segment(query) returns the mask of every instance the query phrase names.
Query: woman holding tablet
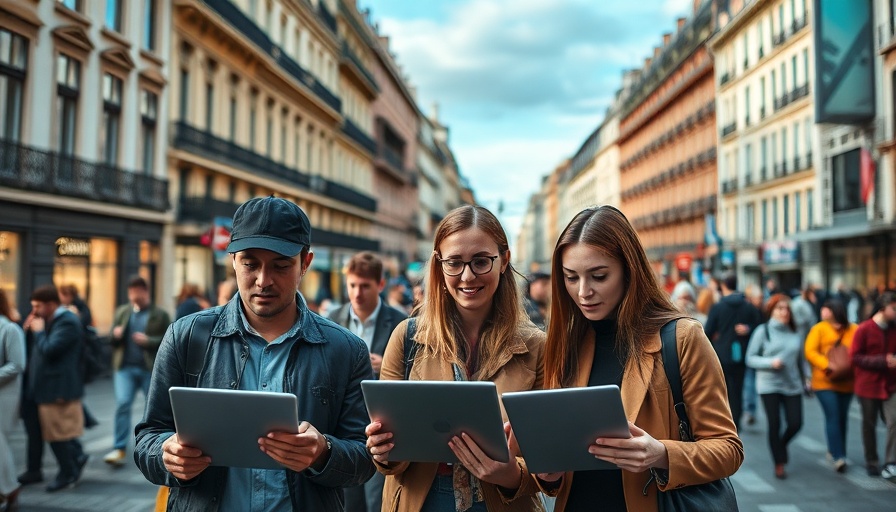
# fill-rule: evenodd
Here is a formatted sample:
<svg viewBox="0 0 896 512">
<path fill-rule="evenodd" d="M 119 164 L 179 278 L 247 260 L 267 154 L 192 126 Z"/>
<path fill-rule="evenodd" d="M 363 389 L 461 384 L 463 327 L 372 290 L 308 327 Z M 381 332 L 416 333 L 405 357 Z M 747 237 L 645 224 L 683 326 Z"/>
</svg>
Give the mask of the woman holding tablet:
<svg viewBox="0 0 896 512">
<path fill-rule="evenodd" d="M 488 209 L 468 204 L 449 212 L 436 228 L 434 248 L 428 264 L 424 299 L 414 312 L 416 350 L 411 361 L 409 380 L 494 381 L 498 393 L 542 388 L 544 333 L 534 326 L 525 313 L 511 263 L 507 237 L 497 218 Z M 453 438 L 449 445 L 461 464 L 405 462 L 389 460 L 392 432 L 383 432 L 381 422 L 374 421 L 367 428 L 367 446 L 379 470 L 386 475 L 382 510 L 407 512 L 522 511 L 542 510 L 537 495 L 538 488 L 530 477 L 514 443 L 509 443 L 511 457 L 507 464 L 492 460 L 467 436 Z M 406 372 L 405 336 L 408 328 L 407 319 L 396 327 L 385 350 L 380 378 L 384 380 L 403 380 Z"/>
<path fill-rule="evenodd" d="M 708 482 L 732 475 L 743 461 L 743 448 L 736 431 L 727 402 L 724 377 L 718 359 L 699 322 L 691 319 L 678 320 L 676 336 L 684 398 L 696 442 L 679 442 L 678 421 L 662 361 L 660 327 L 681 316 L 659 284 L 635 230 L 620 211 L 610 206 L 591 207 L 577 214 L 560 235 L 552 256 L 552 304 L 545 353 L 545 383 L 548 388 L 574 387 L 619 384 L 631 434 L 630 439 L 598 438 L 587 450 L 596 457 L 614 464 L 618 470 L 580 471 L 537 475 L 536 480 L 546 493 L 557 496 L 556 511 L 594 510 L 594 503 L 601 503 L 601 511 L 657 511 L 657 492 Z"/>
</svg>

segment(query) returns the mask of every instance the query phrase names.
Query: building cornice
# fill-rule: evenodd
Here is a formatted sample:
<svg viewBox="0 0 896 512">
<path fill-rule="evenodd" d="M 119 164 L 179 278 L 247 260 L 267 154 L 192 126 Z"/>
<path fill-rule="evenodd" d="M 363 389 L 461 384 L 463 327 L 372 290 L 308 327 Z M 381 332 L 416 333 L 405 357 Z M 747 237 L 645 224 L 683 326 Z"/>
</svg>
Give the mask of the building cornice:
<svg viewBox="0 0 896 512">
<path fill-rule="evenodd" d="M 719 29 L 717 33 L 707 41 L 707 46 L 714 52 L 730 42 L 740 33 L 742 28 L 751 21 L 759 16 L 767 5 L 771 4 L 774 0 L 747 0 L 747 5 L 742 8 L 729 22 Z"/>
</svg>

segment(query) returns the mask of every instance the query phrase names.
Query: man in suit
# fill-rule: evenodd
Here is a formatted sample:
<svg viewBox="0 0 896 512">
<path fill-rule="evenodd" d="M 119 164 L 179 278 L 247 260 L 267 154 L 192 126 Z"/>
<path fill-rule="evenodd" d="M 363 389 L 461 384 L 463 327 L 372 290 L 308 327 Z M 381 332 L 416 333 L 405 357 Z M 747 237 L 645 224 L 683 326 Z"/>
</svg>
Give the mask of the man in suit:
<svg viewBox="0 0 896 512">
<path fill-rule="evenodd" d="M 395 326 L 407 317 L 406 313 L 393 308 L 380 299 L 380 294 L 385 286 L 382 261 L 370 252 L 362 252 L 352 256 L 345 269 L 347 291 L 349 302 L 330 312 L 328 318 L 348 329 L 362 339 L 368 345 L 371 363 L 375 376 L 378 377 L 383 360 L 382 355 Z M 350 512 L 374 512 L 381 509 L 384 476 L 377 471 L 366 484 L 345 489 L 345 511 Z"/>
</svg>

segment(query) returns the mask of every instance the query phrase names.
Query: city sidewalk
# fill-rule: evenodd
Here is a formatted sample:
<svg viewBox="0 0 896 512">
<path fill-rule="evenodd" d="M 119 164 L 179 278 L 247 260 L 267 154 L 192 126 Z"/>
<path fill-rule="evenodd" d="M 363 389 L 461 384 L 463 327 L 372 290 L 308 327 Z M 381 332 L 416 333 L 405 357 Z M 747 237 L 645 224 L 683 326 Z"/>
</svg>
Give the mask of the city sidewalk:
<svg viewBox="0 0 896 512">
<path fill-rule="evenodd" d="M 76 488 L 47 494 L 45 487 L 53 478 L 58 470 L 50 447 L 45 445 L 43 470 L 44 483 L 25 486 L 20 495 L 20 510 L 25 512 L 100 511 L 115 511 L 140 512 L 153 510 L 157 488 L 144 478 L 132 460 L 133 446 L 129 446 L 126 464 L 118 469 L 103 462 L 102 458 L 113 446 L 113 419 L 115 406 L 111 378 L 104 378 L 88 385 L 86 391 L 85 402 L 101 424 L 87 431 L 81 439 L 85 450 L 91 457 Z M 21 423 L 9 438 L 15 461 L 20 472 L 25 470 L 25 433 Z M 142 394 L 138 394 L 133 410 L 133 426 L 142 418 L 144 400 Z"/>
</svg>

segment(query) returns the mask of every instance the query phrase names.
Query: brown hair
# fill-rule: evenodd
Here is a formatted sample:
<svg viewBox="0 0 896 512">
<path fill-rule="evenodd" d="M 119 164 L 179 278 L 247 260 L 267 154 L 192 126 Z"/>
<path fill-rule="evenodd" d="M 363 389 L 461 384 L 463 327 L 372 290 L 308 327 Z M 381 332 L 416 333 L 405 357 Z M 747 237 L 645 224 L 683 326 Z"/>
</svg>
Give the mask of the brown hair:
<svg viewBox="0 0 896 512">
<path fill-rule="evenodd" d="M 766 303 L 766 314 L 767 318 L 771 319 L 773 310 L 782 301 L 786 303 L 789 311 L 790 311 L 789 320 L 787 324 L 791 330 L 796 331 L 796 325 L 791 304 L 791 299 L 786 294 L 780 293 L 776 293 L 769 297 Z"/>
<path fill-rule="evenodd" d="M 465 205 L 448 212 L 436 229 L 434 237 L 434 248 L 427 265 L 424 299 L 415 312 L 418 318 L 415 339 L 428 341 L 420 346 L 424 357 L 438 357 L 465 368 L 465 364 L 458 352 L 458 344 L 464 340 L 461 317 L 453 298 L 445 292 L 445 277 L 439 260 L 438 247 L 449 235 L 473 228 L 478 228 L 491 237 L 497 246 L 501 264 L 506 263 L 507 267 L 501 275 L 492 301 L 491 310 L 482 328 L 478 345 L 479 355 L 479 372 L 490 373 L 497 370 L 497 355 L 502 344 L 516 335 L 521 328 L 535 330 L 524 311 L 519 291 L 515 279 L 515 271 L 509 261 L 510 252 L 506 234 L 499 221 L 489 210 L 477 205 Z"/>
<path fill-rule="evenodd" d="M 706 315 L 714 304 L 715 302 L 715 295 L 712 289 L 707 288 L 703 288 L 699 293 L 696 302 L 696 308 L 699 313 Z"/>
<path fill-rule="evenodd" d="M 563 285 L 562 255 L 567 247 L 581 243 L 589 245 L 617 260 L 623 269 L 625 292 L 616 312 L 618 349 L 629 356 L 640 357 L 647 342 L 659 332 L 661 326 L 668 321 L 682 316 L 671 302 L 668 295 L 660 286 L 636 232 L 624 215 L 616 208 L 607 205 L 585 209 L 577 214 L 561 233 L 552 255 L 552 298 L 545 350 L 545 382 L 547 388 L 568 387 L 574 383 L 578 370 L 579 344 L 591 326 Z"/>
<path fill-rule="evenodd" d="M 61 303 L 58 291 L 55 285 L 45 285 L 35 289 L 31 295 L 30 300 L 39 302 L 60 304 Z"/>
<path fill-rule="evenodd" d="M 345 269 L 345 274 L 352 274 L 366 279 L 370 279 L 379 282 L 383 279 L 383 262 L 371 252 L 365 251 L 356 254 L 351 257 L 348 262 Z"/>
<path fill-rule="evenodd" d="M 179 294 L 177 298 L 177 303 L 179 304 L 191 297 L 204 298 L 198 285 L 194 283 L 188 282 L 183 284 Z"/>
<path fill-rule="evenodd" d="M 12 307 L 8 299 L 6 292 L 0 287 L 0 315 L 4 316 L 8 319 L 12 319 Z"/>
</svg>

